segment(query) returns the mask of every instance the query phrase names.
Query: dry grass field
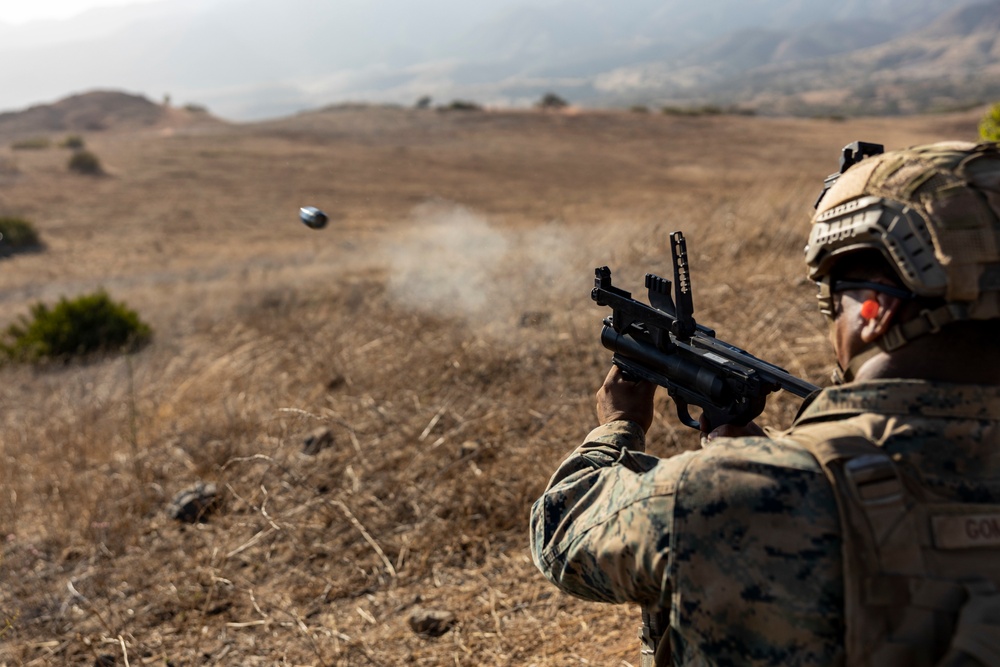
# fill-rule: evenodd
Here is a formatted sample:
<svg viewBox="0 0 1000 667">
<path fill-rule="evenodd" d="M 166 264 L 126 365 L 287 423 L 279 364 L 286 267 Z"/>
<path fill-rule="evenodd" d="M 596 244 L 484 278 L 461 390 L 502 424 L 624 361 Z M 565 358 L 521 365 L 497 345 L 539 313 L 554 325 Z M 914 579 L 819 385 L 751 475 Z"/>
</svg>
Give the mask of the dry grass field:
<svg viewBox="0 0 1000 667">
<path fill-rule="evenodd" d="M 533 568 L 527 548 L 527 512 L 558 463 L 595 424 L 592 398 L 610 363 L 598 339 L 603 311 L 589 300 L 594 266 L 611 265 L 617 285 L 638 291 L 645 271 L 668 273 L 667 233 L 681 228 L 689 239 L 696 316 L 728 340 L 821 385 L 830 371 L 825 329 L 800 260 L 810 207 L 843 144 L 862 138 L 895 147 L 945 138 L 973 139 L 980 113 L 838 121 L 735 117 L 681 117 L 628 113 L 441 112 L 359 107 L 334 109 L 256 125 L 196 124 L 84 135 L 109 172 L 100 178 L 70 174 L 63 149 L 0 152 L 0 212 L 32 219 L 48 249 L 0 260 L 0 328 L 14 321 L 31 305 L 104 288 L 154 327 L 154 342 L 136 354 L 40 368 L 0 366 L 0 665 L 637 665 L 637 609 L 580 602 L 559 593 Z M 202 523 L 182 524 L 165 514 L 171 497 L 200 480 L 217 484 L 222 505 Z M 664 455 L 699 444 L 661 395 L 650 450 Z M 417 635 L 407 621 L 417 608 L 451 612 L 457 622 L 439 638 Z M 313 232 L 296 221 L 299 206 L 322 207 L 333 219 L 328 229 Z M 796 402 L 775 396 L 761 422 L 787 424 Z M 333 440 L 315 454 L 303 451 L 304 437 L 325 426 Z"/>
</svg>

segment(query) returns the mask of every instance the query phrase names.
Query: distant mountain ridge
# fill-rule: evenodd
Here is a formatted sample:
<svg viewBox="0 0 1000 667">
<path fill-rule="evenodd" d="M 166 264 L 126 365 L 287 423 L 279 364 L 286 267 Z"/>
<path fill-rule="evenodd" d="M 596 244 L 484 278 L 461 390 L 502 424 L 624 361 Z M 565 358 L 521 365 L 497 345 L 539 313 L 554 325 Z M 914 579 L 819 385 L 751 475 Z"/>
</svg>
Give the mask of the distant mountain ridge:
<svg viewBox="0 0 1000 667">
<path fill-rule="evenodd" d="M 807 93 L 847 94 L 848 103 L 837 103 L 827 109 L 840 108 L 849 113 L 909 113 L 970 105 L 975 103 L 1000 99 L 1000 0 L 990 0 L 953 9 L 928 26 L 886 42 L 835 56 L 830 59 L 801 63 L 796 67 L 763 68 L 748 79 L 748 87 L 757 87 L 754 95 L 760 98 L 760 90 L 782 89 L 796 92 L 774 107 L 777 111 L 796 112 L 795 105 Z"/>
<path fill-rule="evenodd" d="M 0 68 L 0 109 L 11 109 L 93 87 L 138 90 L 155 99 L 168 92 L 176 101 L 202 103 L 223 117 L 248 119 L 277 116 L 348 100 L 409 104 L 426 94 L 443 103 L 460 97 L 492 105 L 526 106 L 550 90 L 584 106 L 738 104 L 765 113 L 835 113 L 842 100 L 871 98 L 842 110 L 847 113 L 916 111 L 989 99 L 999 84 L 997 42 L 1000 0 L 951 5 L 935 0 L 844 0 L 834 3 L 805 0 L 716 0 L 694 4 L 686 0 L 632 0 L 612 5 L 603 0 L 486 0 L 473 4 L 446 0 L 340 0 L 336 3 L 293 0 L 180 0 L 127 8 L 104 8 L 69 22 L 15 27 L 0 25 L 0 60 L 32 63 L 30 68 Z"/>
<path fill-rule="evenodd" d="M 1000 97 L 1000 0 L 973 3 L 947 11 L 931 23 L 888 40 L 879 38 L 889 27 L 872 21 L 859 25 L 837 22 L 813 25 L 801 31 L 753 30 L 730 34 L 679 59 L 646 63 L 598 75 L 595 86 L 613 99 L 624 101 L 639 95 L 651 100 L 668 100 L 675 104 L 712 104 L 739 105 L 766 113 L 818 114 L 908 113 L 971 105 Z"/>
</svg>

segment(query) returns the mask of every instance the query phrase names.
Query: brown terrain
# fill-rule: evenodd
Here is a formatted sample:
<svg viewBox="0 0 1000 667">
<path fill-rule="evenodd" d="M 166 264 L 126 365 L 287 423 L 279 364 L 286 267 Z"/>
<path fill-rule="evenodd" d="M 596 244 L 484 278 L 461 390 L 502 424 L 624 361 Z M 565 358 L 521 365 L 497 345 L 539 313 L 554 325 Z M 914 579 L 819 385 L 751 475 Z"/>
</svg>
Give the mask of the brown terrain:
<svg viewBox="0 0 1000 667">
<path fill-rule="evenodd" d="M 32 304 L 104 289 L 133 308 L 155 329 L 153 343 L 136 354 L 47 367 L 0 366 L 0 665 L 637 665 L 637 609 L 582 602 L 561 594 L 538 574 L 528 552 L 528 510 L 556 466 L 595 424 L 592 398 L 610 363 L 597 338 L 604 312 L 589 300 L 594 267 L 608 264 L 620 286 L 638 291 L 644 271 L 669 272 L 665 249 L 667 232 L 681 228 L 689 239 L 696 316 L 730 341 L 821 385 L 830 371 L 824 325 L 800 262 L 810 208 L 842 145 L 860 138 L 894 147 L 947 138 L 974 139 L 981 112 L 847 121 L 626 113 L 440 112 L 358 106 L 335 108 L 266 123 L 235 126 L 173 109 L 137 123 L 87 115 L 88 126 L 0 122 L 0 214 L 28 218 L 41 233 L 45 251 L 0 259 L 0 328 L 17 320 Z M 180 523 L 166 513 L 174 494 L 200 481 L 217 484 L 219 505 L 199 523 Z M 660 395 L 649 448 L 660 455 L 698 446 L 697 434 L 679 425 L 667 399 Z M 68 150 L 55 147 L 67 131 L 80 132 L 108 173 L 94 178 L 67 171 Z M 448 612 L 454 620 L 437 638 L 416 633 L 409 622 L 417 610 Z M 768 426 L 788 423 L 797 402 L 777 395 L 759 420 Z M 296 221 L 299 206 L 318 205 L 333 218 L 327 230 L 312 231 Z M 52 148 L 14 151 L 10 143 L 27 135 L 49 136 Z"/>
</svg>

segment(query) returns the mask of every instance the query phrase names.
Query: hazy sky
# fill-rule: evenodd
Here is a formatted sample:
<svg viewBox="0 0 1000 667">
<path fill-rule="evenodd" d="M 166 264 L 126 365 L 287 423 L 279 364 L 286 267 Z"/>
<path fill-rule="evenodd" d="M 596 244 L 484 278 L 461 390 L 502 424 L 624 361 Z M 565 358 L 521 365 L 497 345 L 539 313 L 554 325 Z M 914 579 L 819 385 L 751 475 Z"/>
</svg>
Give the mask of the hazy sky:
<svg viewBox="0 0 1000 667">
<path fill-rule="evenodd" d="M 0 0 L 0 64 L 0 101 L 0 114 L 92 90 L 120 90 L 158 100 L 168 94 L 177 103 L 202 105 L 223 118 L 243 120 L 276 117 L 343 102 L 411 104 L 428 95 L 438 104 L 465 99 L 496 107 L 529 107 L 549 91 L 579 105 L 657 104 L 666 99 L 714 100 L 737 72 L 769 64 L 781 39 L 796 40 L 804 26 L 819 25 L 816 40 L 820 52 L 828 46 L 851 49 L 900 35 L 945 12 L 941 0 L 679 0 L 353 0 Z M 775 32 L 756 36 L 744 46 L 736 36 L 722 49 L 710 46 L 739 30 L 765 26 Z M 827 39 L 842 34 L 843 27 L 830 21 L 859 21 L 867 30 L 851 31 L 857 40 Z M 808 53 L 813 33 L 807 31 L 804 49 Z"/>
<path fill-rule="evenodd" d="M 136 4 L 155 0 L 5 0 L 1 0 L 0 5 L 0 22 L 12 24 L 21 24 L 29 21 L 41 19 L 61 19 L 73 16 L 95 7 L 104 6 Z"/>
</svg>

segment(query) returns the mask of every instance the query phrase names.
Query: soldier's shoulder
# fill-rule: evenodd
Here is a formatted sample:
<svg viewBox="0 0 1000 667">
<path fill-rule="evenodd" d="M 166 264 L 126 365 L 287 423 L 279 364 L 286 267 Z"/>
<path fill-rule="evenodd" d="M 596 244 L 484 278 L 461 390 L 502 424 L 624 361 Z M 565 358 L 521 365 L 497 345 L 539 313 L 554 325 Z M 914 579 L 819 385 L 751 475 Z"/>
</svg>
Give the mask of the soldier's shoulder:
<svg viewBox="0 0 1000 667">
<path fill-rule="evenodd" d="M 834 492 L 820 464 L 812 454 L 793 440 L 785 438 L 753 437 L 725 439 L 711 444 L 690 461 L 675 491 L 675 516 L 677 531 L 696 543 L 724 534 L 733 527 L 768 544 L 805 545 L 804 550 L 817 539 L 823 541 L 838 531 L 839 522 Z"/>
<path fill-rule="evenodd" d="M 780 435 L 772 437 L 717 438 L 700 451 L 698 458 L 701 465 L 738 465 L 741 461 L 745 464 L 814 472 L 821 472 L 821 466 L 812 454 L 792 437 Z"/>
<path fill-rule="evenodd" d="M 698 508 L 713 507 L 730 519 L 743 518 L 751 524 L 764 515 L 784 514 L 790 517 L 804 517 L 826 516 L 831 520 L 824 523 L 835 523 L 836 505 L 832 489 L 821 465 L 812 454 L 792 439 L 784 437 L 718 438 L 689 461 L 682 478 L 677 485 L 676 494 L 678 507 Z M 698 531 L 709 530 L 704 525 L 687 529 Z"/>
</svg>

